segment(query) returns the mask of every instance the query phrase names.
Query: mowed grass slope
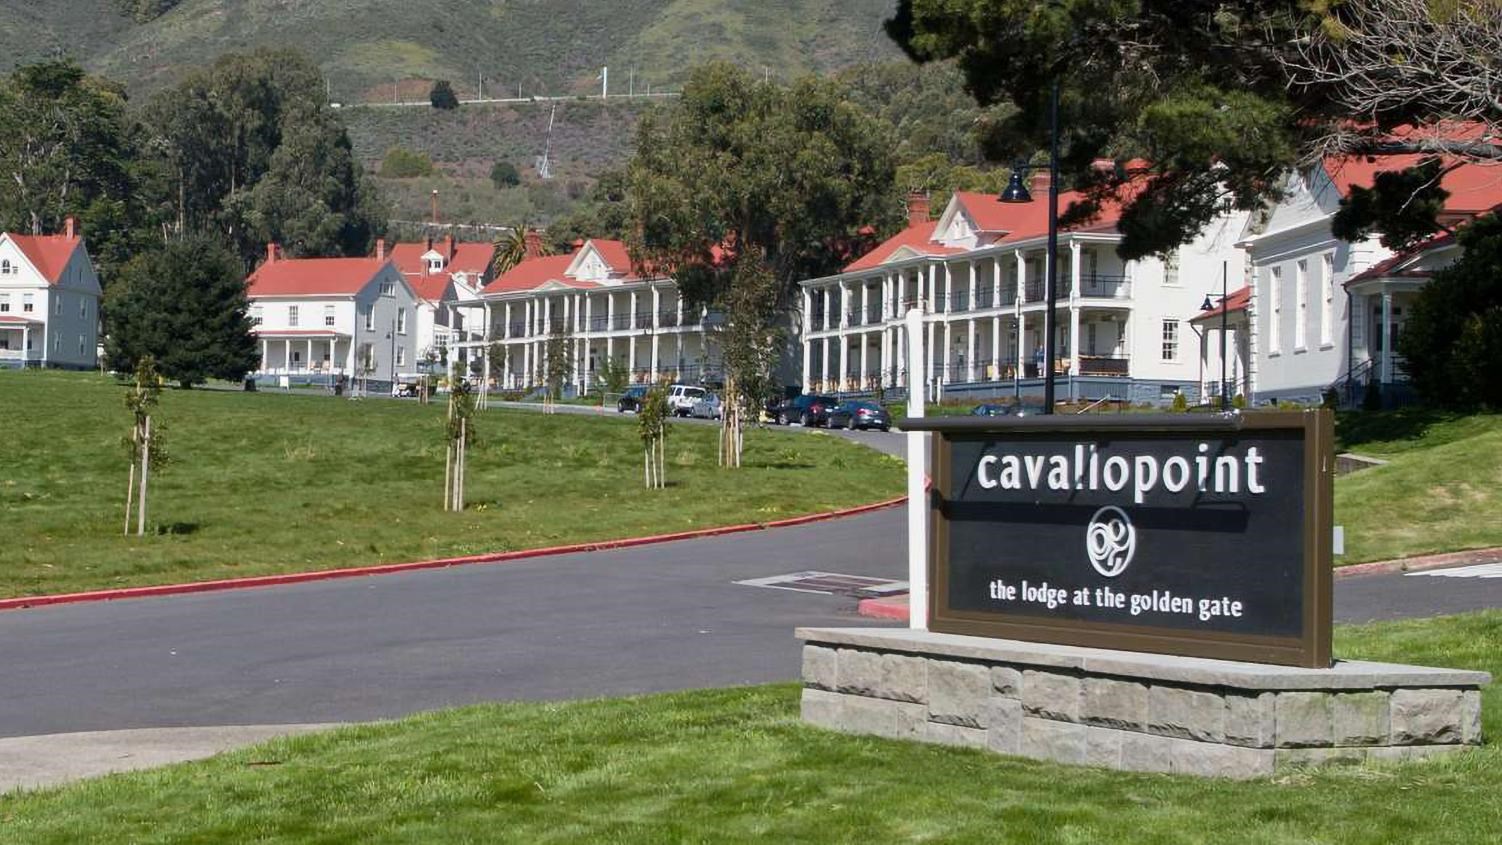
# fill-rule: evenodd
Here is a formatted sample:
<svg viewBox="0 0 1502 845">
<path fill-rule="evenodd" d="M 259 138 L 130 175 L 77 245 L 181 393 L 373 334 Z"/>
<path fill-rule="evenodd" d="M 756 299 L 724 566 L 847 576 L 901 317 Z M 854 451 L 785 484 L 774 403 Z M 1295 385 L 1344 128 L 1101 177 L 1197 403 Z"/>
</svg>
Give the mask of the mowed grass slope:
<svg viewBox="0 0 1502 845">
<path fill-rule="evenodd" d="M 881 500 L 901 493 L 901 463 L 834 437 L 779 431 L 748 431 L 743 470 L 726 472 L 715 465 L 717 428 L 685 425 L 672 427 L 667 448 L 667 490 L 642 490 L 642 451 L 634 419 L 492 410 L 481 413 L 477 426 L 482 441 L 469 454 L 467 513 L 443 512 L 443 401 L 427 406 L 381 399 L 349 401 L 313 391 L 275 392 L 165 391 L 157 416 L 172 463 L 152 478 L 148 537 L 122 537 L 129 422 L 121 387 L 111 379 L 82 374 L 0 371 L 0 431 L 5 432 L 0 482 L 0 597 L 344 567 L 595 541 L 781 518 Z"/>
<path fill-rule="evenodd" d="M 598 701 L 480 706 L 281 741 L 198 763 L 95 780 L 56 790 L 0 798 L 0 840 L 17 843 L 174 842 L 358 843 L 759 842 L 1130 843 L 1276 845 L 1315 843 L 1497 843 L 1502 825 L 1502 752 L 1496 744 L 1439 760 L 1296 772 L 1247 783 L 1060 766 L 930 745 L 840 735 L 799 724 L 796 686 L 782 685 Z M 1502 612 L 1338 629 L 1336 644 L 1339 655 L 1480 669 L 1502 676 Z M 1493 738 L 1502 729 L 1502 686 L 1484 691 L 1484 731 Z"/>
<path fill-rule="evenodd" d="M 1502 545 L 1502 415 L 1454 415 L 1411 409 L 1402 411 L 1341 416 L 1336 432 L 1342 449 L 1390 461 L 1387 465 L 1340 477 L 1335 486 L 1336 522 L 1345 525 L 1347 555 L 1337 563 L 1392 559 L 1422 554 Z"/>
</svg>

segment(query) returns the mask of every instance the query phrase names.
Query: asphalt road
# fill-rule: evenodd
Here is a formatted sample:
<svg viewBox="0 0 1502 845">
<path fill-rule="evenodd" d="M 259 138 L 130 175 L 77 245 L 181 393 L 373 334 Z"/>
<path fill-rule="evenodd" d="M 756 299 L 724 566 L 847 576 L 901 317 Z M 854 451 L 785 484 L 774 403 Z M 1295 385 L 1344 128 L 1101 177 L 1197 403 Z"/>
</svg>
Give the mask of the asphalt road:
<svg viewBox="0 0 1502 845">
<path fill-rule="evenodd" d="M 364 721 L 484 700 L 568 698 L 765 682 L 797 677 L 800 645 L 791 634 L 797 625 L 882 625 L 854 614 L 856 599 L 740 585 L 735 581 L 809 570 L 904 579 L 905 521 L 900 509 L 776 530 L 516 562 L 270 588 L 0 612 L 6 671 L 0 698 L 0 737 L 130 728 Z M 1364 621 L 1502 606 L 1502 580 L 1378 575 L 1337 579 L 1336 614 L 1341 621 Z M 902 435 L 859 432 L 850 436 L 888 452 L 901 448 Z"/>
</svg>

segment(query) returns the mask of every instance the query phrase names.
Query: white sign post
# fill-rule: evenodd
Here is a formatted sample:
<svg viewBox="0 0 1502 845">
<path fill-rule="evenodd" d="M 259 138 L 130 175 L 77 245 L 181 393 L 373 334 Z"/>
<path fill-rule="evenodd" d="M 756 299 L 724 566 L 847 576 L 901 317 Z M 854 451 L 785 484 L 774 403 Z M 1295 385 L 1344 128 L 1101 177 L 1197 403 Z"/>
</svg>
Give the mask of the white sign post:
<svg viewBox="0 0 1502 845">
<path fill-rule="evenodd" d="M 927 585 L 928 528 L 929 511 L 926 488 L 925 458 L 928 437 L 926 433 L 909 431 L 907 435 L 909 620 L 911 629 L 926 630 L 928 624 Z M 923 417 L 927 382 L 923 350 L 923 312 L 921 308 L 910 308 L 905 317 L 908 350 L 907 373 L 907 416 L 915 418 Z"/>
</svg>

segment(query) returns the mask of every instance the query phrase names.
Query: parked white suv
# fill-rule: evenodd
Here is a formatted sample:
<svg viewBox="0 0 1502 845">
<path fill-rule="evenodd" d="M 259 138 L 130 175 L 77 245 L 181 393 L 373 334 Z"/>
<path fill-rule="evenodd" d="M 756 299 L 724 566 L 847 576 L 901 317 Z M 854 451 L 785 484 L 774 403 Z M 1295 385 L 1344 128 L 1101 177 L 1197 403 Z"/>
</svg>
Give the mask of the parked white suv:
<svg viewBox="0 0 1502 845">
<path fill-rule="evenodd" d="M 668 409 L 674 416 L 687 417 L 694 404 L 702 398 L 706 392 L 704 388 L 678 384 L 669 385 L 667 400 Z"/>
</svg>

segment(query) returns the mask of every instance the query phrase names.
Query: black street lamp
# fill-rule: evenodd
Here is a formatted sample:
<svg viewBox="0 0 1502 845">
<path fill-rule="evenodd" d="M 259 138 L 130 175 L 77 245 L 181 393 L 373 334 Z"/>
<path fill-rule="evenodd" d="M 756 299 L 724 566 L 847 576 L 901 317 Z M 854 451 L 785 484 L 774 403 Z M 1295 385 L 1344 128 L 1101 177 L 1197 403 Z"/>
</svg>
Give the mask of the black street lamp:
<svg viewBox="0 0 1502 845">
<path fill-rule="evenodd" d="M 1042 413 L 1051 415 L 1054 411 L 1055 393 L 1055 378 L 1058 241 L 1059 119 L 1060 81 L 1056 74 L 1052 83 L 1050 106 L 1049 205 L 1046 269 L 1044 298 L 1047 305 L 1044 324 L 1045 339 L 1044 352 L 1044 397 Z M 1027 203 L 1033 200 L 1023 180 L 1025 167 L 1014 167 L 1009 183 L 997 199 L 1004 203 Z M 1019 344 L 1023 340 L 1019 332 Z M 1019 288 L 1024 280 L 1019 279 Z"/>
<path fill-rule="evenodd" d="M 1220 407 L 1222 411 L 1230 410 L 1230 399 L 1228 395 L 1227 369 L 1228 295 L 1228 275 L 1227 262 L 1223 262 L 1222 296 L 1220 304 L 1221 312 L 1220 343 L 1220 362 L 1221 366 L 1220 387 Z M 1208 293 L 1202 305 L 1202 312 L 1209 312 L 1214 306 Z"/>
</svg>

